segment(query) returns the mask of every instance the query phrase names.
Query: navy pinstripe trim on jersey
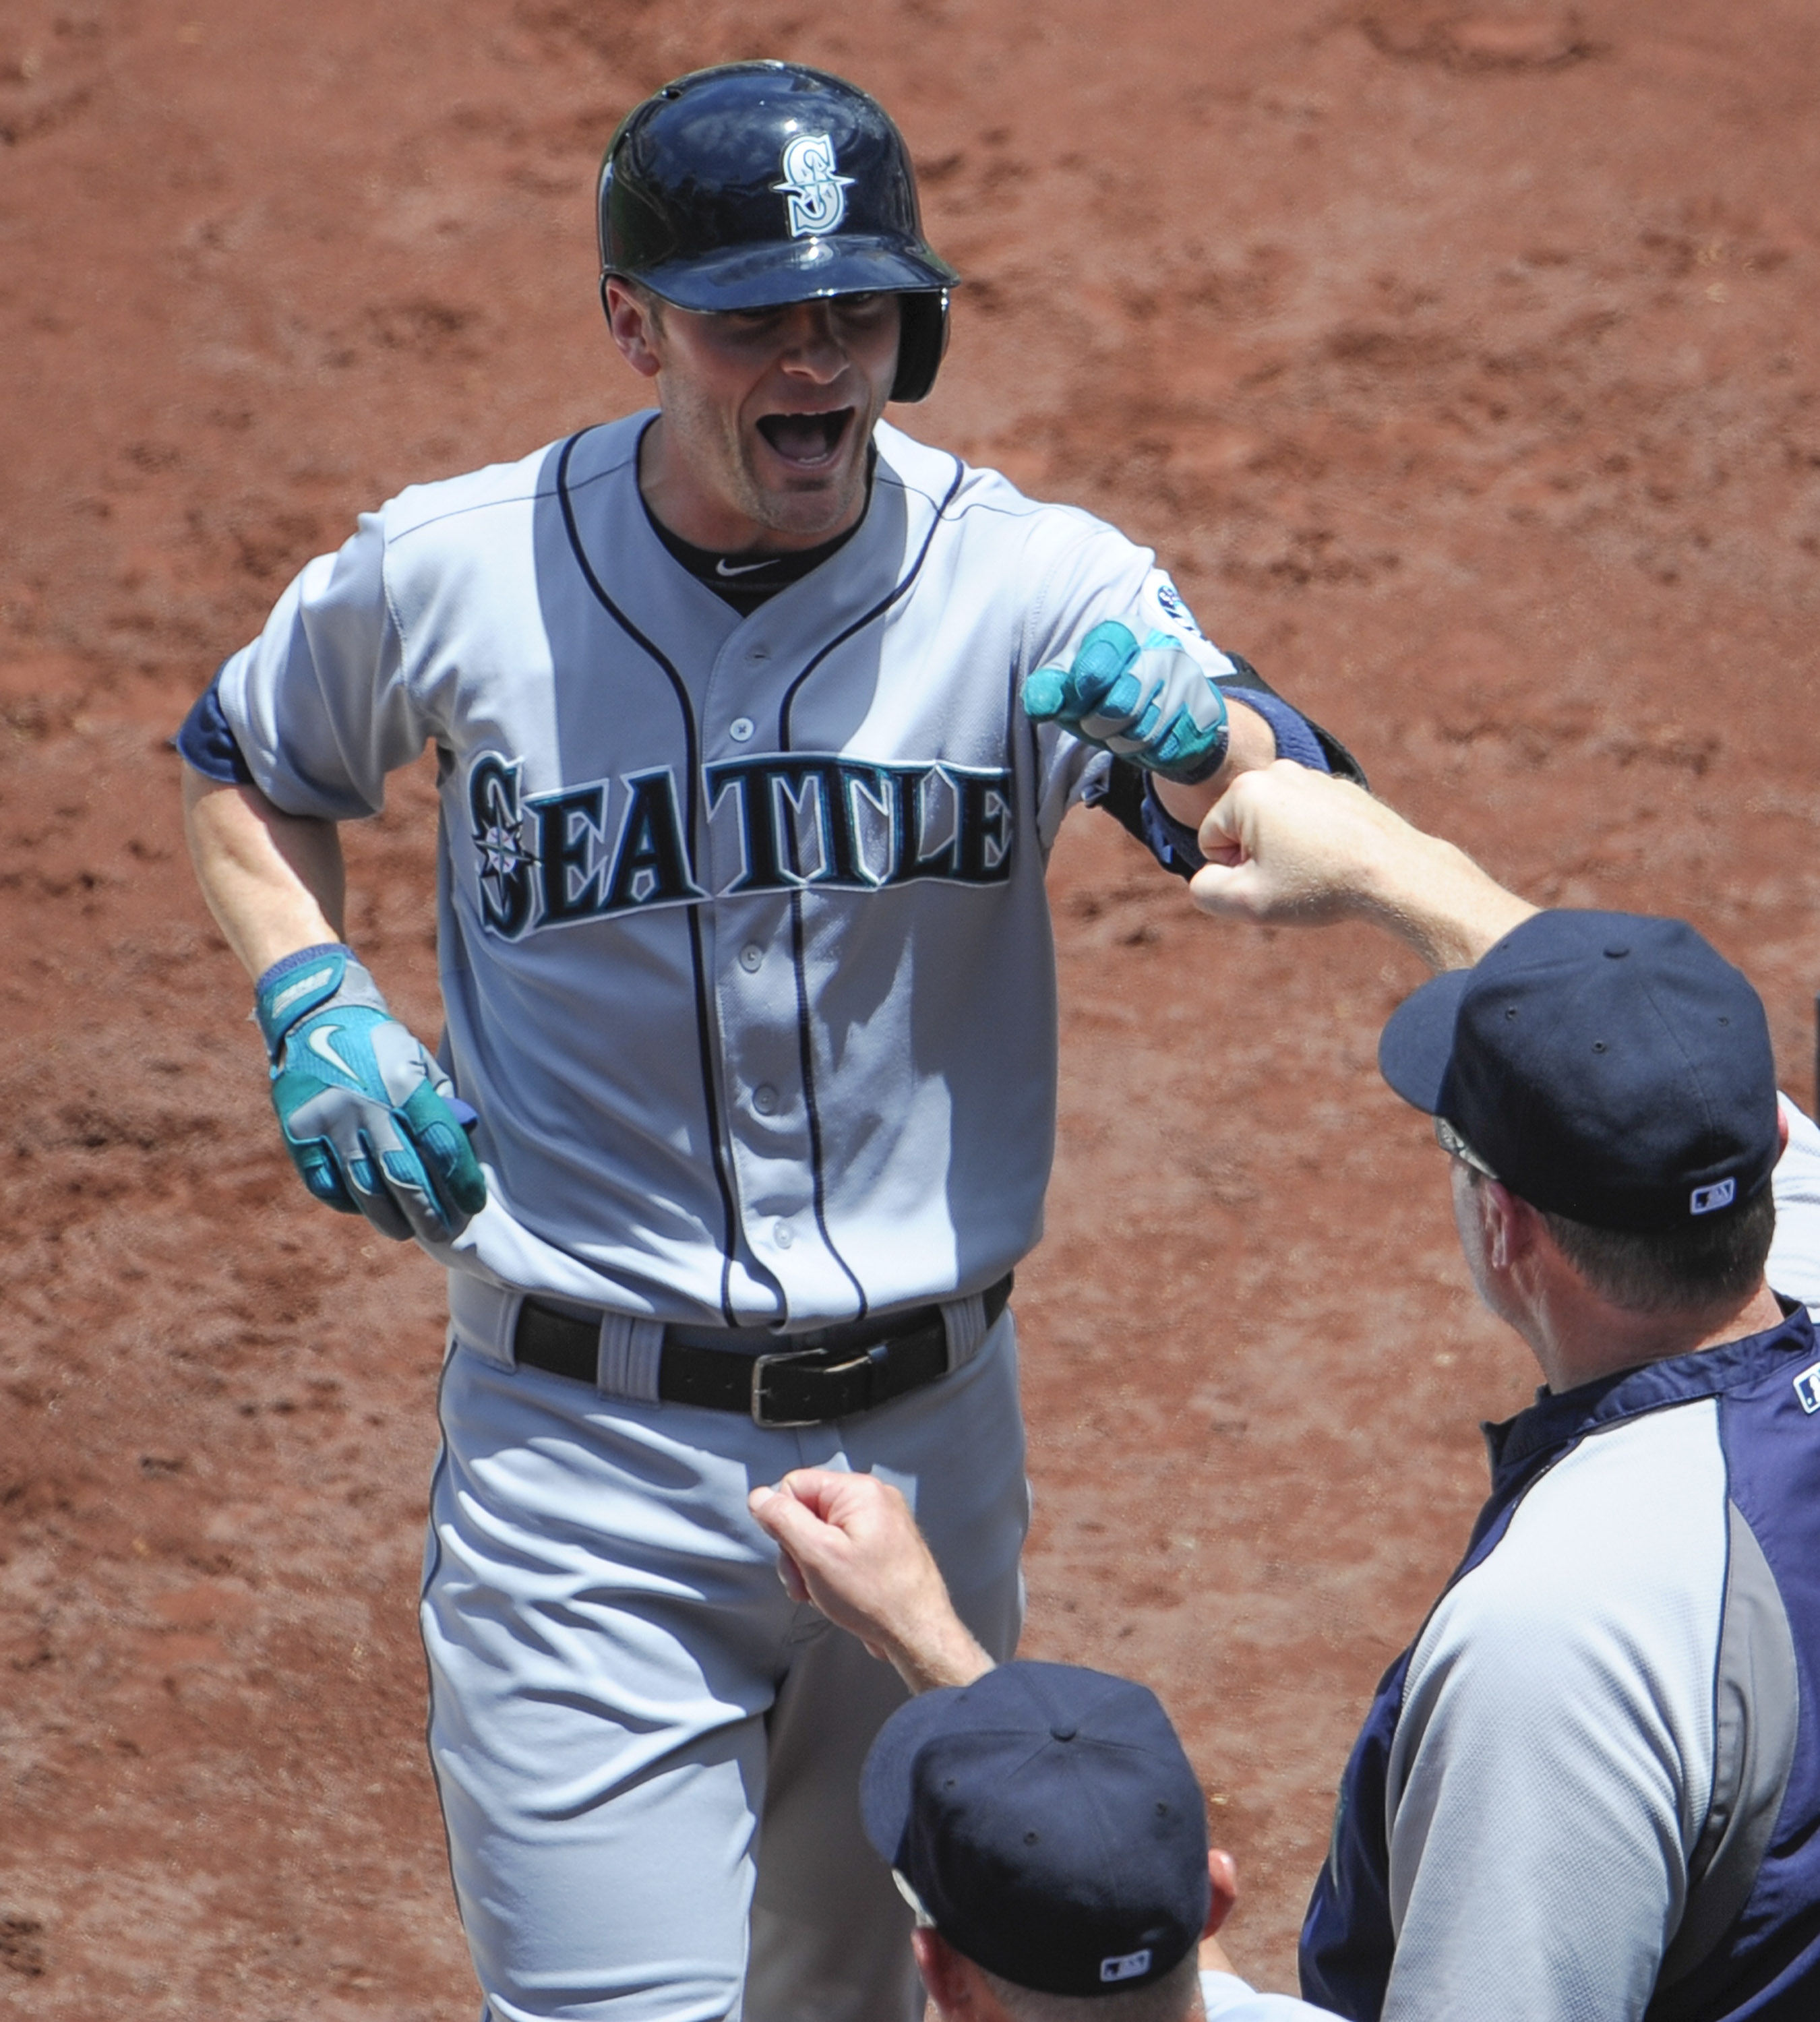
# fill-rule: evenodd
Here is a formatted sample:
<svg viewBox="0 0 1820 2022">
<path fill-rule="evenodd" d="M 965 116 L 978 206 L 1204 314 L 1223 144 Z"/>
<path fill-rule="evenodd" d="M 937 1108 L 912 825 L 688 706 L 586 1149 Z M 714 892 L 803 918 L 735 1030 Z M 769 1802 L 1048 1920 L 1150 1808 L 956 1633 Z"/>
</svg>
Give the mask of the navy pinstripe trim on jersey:
<svg viewBox="0 0 1820 2022">
<path fill-rule="evenodd" d="M 574 448 L 587 429 L 565 440 L 557 460 L 555 487 L 568 542 L 584 580 L 607 614 L 663 671 L 674 695 L 682 717 L 685 748 L 685 830 L 692 854 L 699 845 L 700 783 L 696 725 L 687 689 L 673 662 L 619 608 L 598 578 L 581 542 L 569 489 L 568 471 Z M 699 908 L 690 907 L 688 918 L 701 1077 L 713 1166 L 724 1215 L 720 1305 L 729 1327 L 739 1324 L 731 1300 L 731 1274 L 738 1230 L 737 1212 L 724 1152 Z"/>
<path fill-rule="evenodd" d="M 799 1059 L 804 1087 L 806 1121 L 809 1132 L 813 1211 L 824 1245 L 854 1290 L 859 1302 L 854 1320 L 864 1320 L 869 1312 L 869 1301 L 864 1288 L 835 1243 L 828 1223 L 821 1130 L 815 1091 L 813 1051 L 813 1027 L 807 998 L 802 894 L 799 889 L 791 895 L 791 951 L 797 997 Z"/>
<path fill-rule="evenodd" d="M 815 1089 L 813 1029 L 806 983 L 802 896 L 799 891 L 791 896 L 792 952 L 798 1006 L 799 1046 L 809 1139 L 812 1201 L 817 1227 L 825 1246 L 855 1290 L 861 1305 L 856 1318 L 864 1319 L 870 1308 L 865 1289 L 832 1239 L 826 1217 L 826 1191 L 820 1127 Z M 791 717 L 794 702 L 802 685 L 840 645 L 884 615 L 913 585 L 925 564 L 937 531 L 965 476 L 965 465 L 957 458 L 954 480 L 934 511 L 927 535 L 908 571 L 886 596 L 818 649 L 789 686 L 779 710 L 780 749 L 786 753 L 792 750 Z"/>
<path fill-rule="evenodd" d="M 791 715 L 795 699 L 802 686 L 835 649 L 886 611 L 911 589 L 924 565 L 937 531 L 963 480 L 966 466 L 956 458 L 955 478 L 936 509 L 927 535 L 912 566 L 892 590 L 868 611 L 818 649 L 788 688 L 779 711 L 780 749 L 787 752 L 791 750 Z"/>
</svg>

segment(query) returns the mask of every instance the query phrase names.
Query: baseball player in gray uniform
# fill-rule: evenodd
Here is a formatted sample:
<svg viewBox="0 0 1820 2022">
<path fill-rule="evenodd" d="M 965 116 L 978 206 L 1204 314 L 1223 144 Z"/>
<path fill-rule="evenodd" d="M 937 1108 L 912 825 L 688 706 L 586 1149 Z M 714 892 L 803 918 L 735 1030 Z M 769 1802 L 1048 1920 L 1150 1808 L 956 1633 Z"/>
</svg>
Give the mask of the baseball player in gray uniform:
<svg viewBox="0 0 1820 2022">
<path fill-rule="evenodd" d="M 851 85 L 796 67 L 755 63 L 688 76 L 634 109 L 612 140 L 599 187 L 603 299 L 616 345 L 660 405 L 505 465 L 403 492 L 296 578 L 258 639 L 228 659 L 181 733 L 192 848 L 207 900 L 253 977 L 280 1130 L 311 1192 L 426 1249 L 449 1270 L 451 1317 L 422 1612 L 431 1682 L 429 1741 L 460 1908 L 492 2022 L 591 2017 L 870 2022 L 920 2013 L 904 1908 L 866 1851 L 853 1795 L 864 1752 L 902 1688 L 780 1585 L 747 1492 L 800 1465 L 876 1472 L 912 1501 L 971 1633 L 1000 1657 L 1016 1644 L 1026 1505 L 1010 1294 L 1012 1268 L 1036 1239 L 1053 1139 L 1057 1017 L 1043 863 L 1067 808 L 1102 800 L 1178 870 L 1197 869 L 1193 827 L 1229 778 L 1282 754 L 1322 767 L 1344 754 L 1203 636 L 1153 556 L 1081 511 L 1044 505 L 883 423 L 884 404 L 926 393 L 943 354 L 952 273 L 923 240 L 907 151 L 882 110 Z M 433 1054 L 404 1028 L 342 935 L 338 823 L 380 809 L 387 775 L 430 745 L 439 761 L 438 943 L 447 1029 Z"/>
</svg>

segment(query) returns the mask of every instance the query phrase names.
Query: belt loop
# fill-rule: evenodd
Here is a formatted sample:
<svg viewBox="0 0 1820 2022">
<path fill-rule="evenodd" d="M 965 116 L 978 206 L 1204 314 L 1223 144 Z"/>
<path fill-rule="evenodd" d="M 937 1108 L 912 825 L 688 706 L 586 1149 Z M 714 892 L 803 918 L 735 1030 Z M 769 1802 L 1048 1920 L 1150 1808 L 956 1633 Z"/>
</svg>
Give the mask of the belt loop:
<svg viewBox="0 0 1820 2022">
<path fill-rule="evenodd" d="M 513 1335 L 525 1294 L 458 1270 L 449 1272 L 448 1290 L 451 1322 L 462 1345 L 484 1359 L 508 1369 L 514 1366 Z"/>
<path fill-rule="evenodd" d="M 665 1332 L 662 1323 L 610 1311 L 603 1313 L 601 1324 L 597 1381 L 598 1389 L 609 1394 L 651 1403 L 660 1402 L 659 1371 Z"/>
<path fill-rule="evenodd" d="M 948 1336 L 948 1367 L 950 1373 L 963 1367 L 974 1358 L 989 1330 L 986 1323 L 984 1294 L 976 1294 L 943 1303 L 941 1312 Z"/>
</svg>

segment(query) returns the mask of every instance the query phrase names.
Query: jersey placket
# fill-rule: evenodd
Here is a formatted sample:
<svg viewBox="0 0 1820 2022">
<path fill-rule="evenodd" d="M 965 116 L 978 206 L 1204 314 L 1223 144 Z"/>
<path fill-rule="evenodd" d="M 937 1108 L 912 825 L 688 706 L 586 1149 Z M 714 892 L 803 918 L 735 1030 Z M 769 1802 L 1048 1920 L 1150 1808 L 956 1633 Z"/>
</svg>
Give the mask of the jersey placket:
<svg viewBox="0 0 1820 2022">
<path fill-rule="evenodd" d="M 761 828 L 769 836 L 787 824 L 791 808 L 781 790 L 762 779 L 725 784 L 707 797 L 711 812 L 703 847 L 709 874 L 709 948 L 736 1207 L 744 1239 L 758 1265 L 776 1281 L 786 1314 L 824 1319 L 857 1312 L 860 1300 L 853 1283 L 825 1240 L 817 1216 L 813 1088 L 801 1054 L 802 995 L 813 987 L 798 956 L 797 885 L 785 862 L 784 883 L 753 884 L 766 850 L 753 839 Z M 740 623 L 716 657 L 704 701 L 701 729 L 704 766 L 738 764 L 777 752 L 778 707 L 788 683 L 791 651 L 778 637 L 767 605 Z"/>
</svg>

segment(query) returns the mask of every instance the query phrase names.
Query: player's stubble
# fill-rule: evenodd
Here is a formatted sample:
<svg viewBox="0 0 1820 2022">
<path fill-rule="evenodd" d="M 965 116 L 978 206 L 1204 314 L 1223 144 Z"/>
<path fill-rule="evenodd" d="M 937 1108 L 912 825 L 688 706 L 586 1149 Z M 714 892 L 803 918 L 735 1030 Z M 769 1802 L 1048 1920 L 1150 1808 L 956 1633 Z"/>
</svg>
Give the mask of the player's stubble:
<svg viewBox="0 0 1820 2022">
<path fill-rule="evenodd" d="M 864 510 L 868 447 L 895 375 L 899 316 L 894 297 L 791 305 L 769 316 L 699 315 L 656 304 L 648 330 L 663 415 L 641 445 L 640 486 L 657 517 L 685 538 L 730 552 L 778 551 L 814 546 L 846 530 Z M 839 440 L 826 458 L 787 455 L 765 433 L 802 436 L 806 418 L 845 411 Z"/>
</svg>

